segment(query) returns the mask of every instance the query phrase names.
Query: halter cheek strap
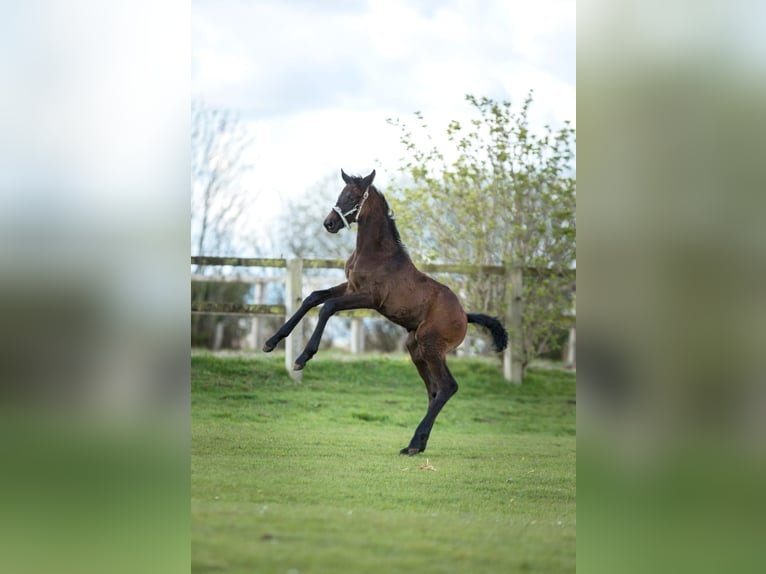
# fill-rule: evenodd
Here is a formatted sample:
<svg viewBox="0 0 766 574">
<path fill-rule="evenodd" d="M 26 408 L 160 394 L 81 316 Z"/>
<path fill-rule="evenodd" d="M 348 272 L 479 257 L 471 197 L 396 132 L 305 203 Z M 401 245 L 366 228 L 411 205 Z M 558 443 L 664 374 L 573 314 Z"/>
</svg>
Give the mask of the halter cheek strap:
<svg viewBox="0 0 766 574">
<path fill-rule="evenodd" d="M 357 212 L 361 212 L 362 207 L 369 194 L 369 187 L 365 192 L 360 202 L 344 214 L 339 205 L 336 204 L 332 209 L 334 211 L 339 215 L 344 225 L 344 227 L 348 227 L 350 230 L 351 224 L 347 221 L 346 217 L 352 214 Z"/>
<path fill-rule="evenodd" d="M 338 204 L 331 209 L 338 214 L 342 221 L 345 227 L 350 227 L 350 225 L 346 218 L 349 215 L 354 213 L 360 209 L 358 205 L 353 208 L 344 214 Z"/>
</svg>

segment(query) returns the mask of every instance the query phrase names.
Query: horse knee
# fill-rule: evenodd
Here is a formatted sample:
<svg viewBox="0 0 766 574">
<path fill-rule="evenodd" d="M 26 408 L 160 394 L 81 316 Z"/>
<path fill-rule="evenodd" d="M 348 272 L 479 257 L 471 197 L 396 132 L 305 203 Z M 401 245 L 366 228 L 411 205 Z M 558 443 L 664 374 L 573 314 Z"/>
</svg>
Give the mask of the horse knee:
<svg viewBox="0 0 766 574">
<path fill-rule="evenodd" d="M 318 290 L 311 293 L 304 299 L 303 304 L 310 307 L 313 307 L 321 303 L 325 295 L 325 291 L 321 290 Z"/>
<path fill-rule="evenodd" d="M 326 322 L 336 311 L 336 305 L 331 301 L 327 301 L 322 307 L 319 312 L 319 319 Z"/>
</svg>

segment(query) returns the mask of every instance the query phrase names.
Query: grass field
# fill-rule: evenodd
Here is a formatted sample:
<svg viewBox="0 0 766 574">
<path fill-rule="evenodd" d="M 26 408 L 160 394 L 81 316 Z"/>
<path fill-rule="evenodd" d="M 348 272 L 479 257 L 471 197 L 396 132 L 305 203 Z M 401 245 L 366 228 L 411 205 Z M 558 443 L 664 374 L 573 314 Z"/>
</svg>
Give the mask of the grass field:
<svg viewBox="0 0 766 574">
<path fill-rule="evenodd" d="M 575 377 L 572 373 L 554 370 L 532 370 L 521 387 L 506 384 L 495 361 L 453 358 L 449 365 L 461 388 L 438 417 L 426 452 L 413 458 L 399 455 L 426 410 L 426 391 L 412 364 L 402 357 L 370 357 L 346 361 L 318 356 L 307 365 L 301 382 L 289 380 L 281 357 L 223 358 L 196 353 L 192 358 L 192 563 L 194 572 L 294 573 L 565 572 L 575 571 L 576 513 Z"/>
</svg>

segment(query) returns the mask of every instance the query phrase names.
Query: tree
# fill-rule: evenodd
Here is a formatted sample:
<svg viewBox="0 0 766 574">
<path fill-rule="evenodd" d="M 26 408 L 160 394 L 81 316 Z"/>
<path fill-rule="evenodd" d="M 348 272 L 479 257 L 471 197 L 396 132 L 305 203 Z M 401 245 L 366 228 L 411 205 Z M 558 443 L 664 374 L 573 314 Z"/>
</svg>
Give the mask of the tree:
<svg viewBox="0 0 766 574">
<path fill-rule="evenodd" d="M 243 155 L 251 141 L 245 127 L 233 112 L 209 107 L 200 101 L 193 101 L 191 112 L 191 222 L 193 252 L 198 255 L 221 255 L 232 248 L 239 220 L 245 209 L 246 202 L 251 199 L 239 185 L 239 179 L 250 167 L 245 161 Z"/>
<path fill-rule="evenodd" d="M 239 185 L 239 178 L 250 167 L 244 160 L 243 154 L 251 141 L 244 126 L 233 112 L 209 107 L 200 101 L 193 101 L 191 111 L 191 212 L 192 250 L 195 255 L 219 255 L 230 254 L 237 239 L 237 225 L 245 209 L 247 201 L 251 199 Z M 222 346 L 236 346 L 244 332 L 236 316 L 206 315 L 192 315 L 192 345 L 214 347 L 216 324 L 223 323 Z M 241 285 L 209 282 L 193 282 L 192 287 L 192 300 L 244 302 L 250 288 Z M 196 269 L 196 274 L 205 274 L 209 269 L 199 265 Z"/>
<path fill-rule="evenodd" d="M 466 127 L 452 120 L 446 130 L 448 149 L 424 148 L 414 133 L 401 120 L 388 120 L 400 130 L 400 140 L 406 151 L 400 170 L 408 184 L 401 185 L 392 199 L 398 222 L 413 254 L 423 260 L 488 265 L 522 265 L 524 269 L 523 312 L 523 332 L 519 342 L 524 368 L 533 357 L 558 344 L 558 335 L 565 325 L 576 259 L 575 220 L 576 180 L 574 170 L 575 131 L 568 122 L 558 129 L 547 126 L 537 133 L 529 124 L 529 110 L 533 100 L 531 91 L 518 111 L 508 102 L 466 95 L 476 115 Z M 507 278 L 502 276 L 452 277 L 450 281 L 471 310 L 501 315 L 506 311 Z M 422 114 L 416 113 L 421 129 L 428 133 Z"/>
<path fill-rule="evenodd" d="M 346 259 L 354 249 L 356 234 L 346 230 L 338 234 L 330 234 L 323 228 L 323 222 L 335 204 L 343 185 L 339 173 L 326 176 L 317 182 L 303 195 L 288 202 L 280 217 L 279 236 L 274 239 L 280 242 L 289 255 L 305 258 L 313 258 Z"/>
</svg>

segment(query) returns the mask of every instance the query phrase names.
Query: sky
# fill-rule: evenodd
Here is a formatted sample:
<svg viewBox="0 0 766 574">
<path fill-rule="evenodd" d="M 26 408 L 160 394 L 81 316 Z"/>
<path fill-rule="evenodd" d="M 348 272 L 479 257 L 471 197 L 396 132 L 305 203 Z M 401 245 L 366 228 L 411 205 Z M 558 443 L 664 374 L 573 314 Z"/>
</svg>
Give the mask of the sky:
<svg viewBox="0 0 766 574">
<path fill-rule="evenodd" d="M 415 125 L 414 112 L 421 111 L 437 142 L 448 122 L 469 117 L 468 93 L 521 103 L 529 90 L 534 90 L 533 123 L 557 125 L 567 119 L 576 125 L 575 77 L 576 65 L 575 1 L 569 0 L 475 0 L 373 0 L 363 1 L 192 0 L 192 30 L 191 95 L 213 106 L 237 112 L 254 140 L 246 159 L 254 167 L 241 182 L 251 198 L 243 224 L 260 230 L 264 238 L 274 231 L 275 218 L 288 200 L 301 194 L 331 174 L 338 174 L 338 192 L 341 188 L 340 170 L 364 175 L 376 169 L 376 183 L 383 191 L 394 178 L 403 153 L 398 130 L 385 121 L 393 117 Z"/>
</svg>

